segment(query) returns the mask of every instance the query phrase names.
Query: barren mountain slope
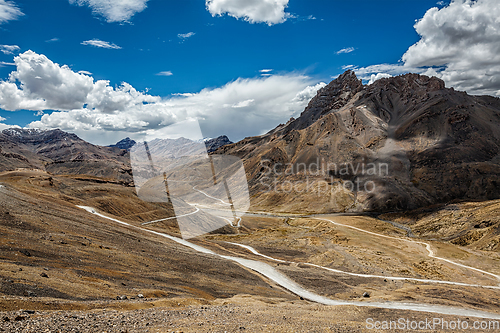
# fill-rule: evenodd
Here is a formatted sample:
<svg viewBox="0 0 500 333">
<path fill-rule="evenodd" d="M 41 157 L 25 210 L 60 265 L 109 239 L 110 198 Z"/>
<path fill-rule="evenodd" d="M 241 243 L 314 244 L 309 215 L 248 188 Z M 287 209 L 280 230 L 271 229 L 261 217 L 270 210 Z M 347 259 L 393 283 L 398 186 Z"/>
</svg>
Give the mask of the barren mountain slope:
<svg viewBox="0 0 500 333">
<path fill-rule="evenodd" d="M 247 138 L 237 143 L 220 148 L 216 153 L 237 155 L 243 159 L 250 184 L 254 209 L 271 209 L 281 211 L 314 212 L 381 211 L 412 209 L 455 199 L 494 199 L 500 196 L 500 99 L 487 96 L 472 96 L 446 88 L 441 80 L 413 74 L 379 80 L 368 86 L 363 86 L 352 71 L 348 71 L 318 92 L 298 119 L 293 119 L 262 136 Z"/>
<path fill-rule="evenodd" d="M 0 174 L 0 277 L 0 295 L 4 296 L 0 302 L 0 309 L 16 309 L 24 302 L 34 304 L 43 308 L 52 308 L 48 302 L 55 299 L 76 300 L 113 300 L 119 295 L 133 297 L 142 294 L 147 298 L 180 296 L 191 298 L 214 299 L 243 293 L 288 298 L 289 294 L 277 289 L 273 289 L 259 276 L 229 261 L 200 253 L 158 236 L 92 215 L 75 205 L 94 205 L 102 212 L 117 217 L 133 225 L 140 225 L 141 221 L 172 216 L 170 208 L 164 204 L 152 204 L 141 202 L 131 188 L 119 184 L 96 182 L 94 178 L 53 176 L 38 171 L 21 171 Z M 178 235 L 175 219 L 156 226 L 161 230 Z M 13 300 L 21 302 L 17 306 Z"/>
</svg>

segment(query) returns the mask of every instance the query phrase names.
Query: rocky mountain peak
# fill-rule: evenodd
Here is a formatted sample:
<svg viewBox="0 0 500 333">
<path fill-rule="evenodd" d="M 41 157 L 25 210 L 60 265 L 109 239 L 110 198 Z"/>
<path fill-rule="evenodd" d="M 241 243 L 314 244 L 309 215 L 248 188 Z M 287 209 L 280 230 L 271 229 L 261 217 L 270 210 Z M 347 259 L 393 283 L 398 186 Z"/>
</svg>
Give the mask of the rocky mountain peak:
<svg viewBox="0 0 500 333">
<path fill-rule="evenodd" d="M 129 151 L 136 143 L 137 142 L 133 140 L 128 137 L 126 138 L 121 140 L 115 144 L 113 145 L 107 146 L 112 148 L 115 147 L 121 149 L 123 149 Z"/>
<path fill-rule="evenodd" d="M 294 129 L 299 130 L 308 127 L 322 116 L 332 110 L 339 109 L 346 105 L 357 93 L 363 90 L 362 80 L 357 78 L 356 74 L 351 70 L 349 70 L 340 75 L 340 76 L 318 91 L 316 96 L 311 100 L 299 118 L 292 122 L 287 126 L 289 130 Z"/>
<path fill-rule="evenodd" d="M 220 135 L 222 136 L 205 141 L 205 144 L 207 148 L 207 152 L 210 153 L 215 151 L 219 148 L 226 145 L 234 143 L 225 135 Z"/>
<path fill-rule="evenodd" d="M 384 211 L 410 209 L 457 200 L 479 200 L 500 198 L 500 100 L 489 96 L 472 96 L 446 88 L 444 82 L 438 78 L 415 74 L 408 74 L 378 80 L 372 84 L 364 86 L 352 71 L 347 71 L 318 92 L 298 119 L 293 119 L 263 136 L 248 138 L 225 149 L 226 153 L 241 157 L 252 176 L 249 181 L 251 192 L 258 194 L 261 207 L 276 207 L 276 202 L 280 201 L 285 210 L 294 209 L 318 211 Z M 304 200 L 304 192 L 290 193 L 259 193 L 267 187 L 261 185 L 266 176 L 262 165 L 263 159 L 275 166 L 314 166 L 319 162 L 335 166 L 318 176 L 318 181 L 329 181 L 332 185 L 324 197 L 310 191 L 307 198 L 315 200 Z M 346 171 L 346 178 L 335 170 L 339 165 L 357 166 L 370 164 L 385 168 L 383 172 L 375 172 L 371 175 Z M 284 168 L 273 174 L 282 184 L 289 180 L 292 184 L 304 175 L 314 177 L 306 172 L 287 175 Z M 373 191 L 353 189 L 348 191 L 337 183 L 358 182 L 375 184 Z M 312 209 L 312 203 L 319 205 Z"/>
</svg>

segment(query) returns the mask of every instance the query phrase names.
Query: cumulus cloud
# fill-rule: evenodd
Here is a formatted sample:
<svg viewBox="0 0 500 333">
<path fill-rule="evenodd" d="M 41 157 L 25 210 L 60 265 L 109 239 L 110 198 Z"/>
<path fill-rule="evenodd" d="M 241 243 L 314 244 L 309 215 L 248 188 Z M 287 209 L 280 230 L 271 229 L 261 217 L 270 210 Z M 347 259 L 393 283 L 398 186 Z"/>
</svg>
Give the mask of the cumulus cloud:
<svg viewBox="0 0 500 333">
<path fill-rule="evenodd" d="M 20 49 L 20 47 L 16 45 L 0 45 L 0 51 L 5 54 L 12 54 L 17 53 Z"/>
<path fill-rule="evenodd" d="M 251 23 L 265 23 L 270 26 L 276 24 L 282 23 L 292 16 L 290 13 L 284 12 L 288 5 L 289 0 L 206 0 L 206 7 L 212 16 L 220 16 L 227 14 L 235 18 L 239 19 L 241 18 Z"/>
<path fill-rule="evenodd" d="M 10 125 L 2 123 L 3 121 L 7 120 L 7 119 L 1 116 L 0 117 L 0 131 L 3 131 L 4 129 L 13 128 L 11 127 L 20 128 L 20 126 L 14 125 Z"/>
<path fill-rule="evenodd" d="M 298 103 L 303 104 L 307 105 L 312 98 L 317 94 L 318 90 L 326 86 L 327 84 L 323 82 L 320 82 L 315 85 L 311 85 L 307 87 L 296 95 L 292 101 Z"/>
<path fill-rule="evenodd" d="M 81 70 L 76 73 L 80 74 L 89 75 L 89 76 L 93 74 L 94 73 L 88 72 L 90 71 Z"/>
<path fill-rule="evenodd" d="M 0 131 L 2 131 L 6 129 L 13 128 L 21 128 L 20 126 L 16 125 L 10 125 L 2 123 L 0 123 Z"/>
<path fill-rule="evenodd" d="M 451 2 L 448 6 L 441 9 L 431 8 L 415 26 L 416 31 L 421 37 L 420 41 L 409 48 L 402 58 L 406 65 L 418 67 L 432 67 L 438 76 L 456 88 L 478 94 L 493 94 L 500 95 L 500 7 L 497 0 L 457 1 Z"/>
<path fill-rule="evenodd" d="M 0 81 L 0 108 L 11 111 L 22 110 L 56 110 L 42 115 L 40 120 L 29 124 L 33 128 L 59 128 L 67 131 L 71 131 L 92 142 L 104 144 L 114 140 L 146 131 L 159 130 L 165 126 L 188 119 L 199 119 L 205 136 L 215 137 L 223 133 L 235 139 L 262 133 L 293 116 L 297 116 L 304 109 L 308 102 L 325 83 L 315 85 L 309 77 L 297 74 L 279 75 L 263 78 L 241 78 L 214 89 L 205 89 L 196 93 L 175 94 L 168 99 L 138 91 L 129 84 L 123 83 L 114 89 L 108 81 L 101 80 L 95 81 L 91 76 L 74 72 L 68 66 L 55 63 L 46 57 L 31 51 L 27 51 L 14 58 L 17 69 L 11 73 L 7 81 Z M 107 142 L 98 142 L 97 138 L 106 138 Z M 234 126 L 234 124 L 245 124 L 245 126 Z"/>
<path fill-rule="evenodd" d="M 14 2 L 10 1 L 2 0 L 0 0 L 0 24 L 13 20 L 15 20 L 24 15 L 19 9 Z"/>
<path fill-rule="evenodd" d="M 376 79 L 374 78 L 375 81 L 380 78 L 385 77 L 395 76 L 411 72 L 416 73 L 423 73 L 423 70 L 420 68 L 407 66 L 404 64 L 378 64 L 365 67 L 359 67 L 351 65 L 343 66 L 343 69 L 347 70 L 348 69 L 355 71 L 356 75 L 362 79 L 366 81 L 371 81 L 375 74 Z M 373 80 L 370 84 L 374 82 Z"/>
<path fill-rule="evenodd" d="M 158 76 L 171 76 L 174 74 L 170 71 L 163 71 L 156 74 Z"/>
<path fill-rule="evenodd" d="M 116 88 L 111 87 L 108 81 L 100 80 L 95 82 L 91 76 L 74 72 L 67 66 L 54 63 L 45 56 L 37 54 L 32 51 L 27 51 L 14 58 L 17 70 L 10 73 L 8 81 L 0 81 L 0 107 L 5 110 L 13 111 L 22 109 L 33 110 L 63 110 L 67 111 L 74 110 L 95 110 L 100 113 L 109 114 L 133 105 L 158 101 L 159 99 L 152 96 L 142 94 L 126 83 Z"/>
<path fill-rule="evenodd" d="M 344 48 L 336 52 L 336 54 L 345 54 L 353 52 L 356 49 L 353 47 L 347 47 L 349 48 Z"/>
<path fill-rule="evenodd" d="M 84 45 L 88 45 L 101 48 L 114 49 L 121 49 L 121 47 L 113 43 L 111 43 L 97 39 L 94 39 L 90 40 L 84 41 L 80 44 Z"/>
<path fill-rule="evenodd" d="M 128 22 L 135 14 L 143 11 L 147 6 L 146 4 L 149 0 L 69 0 L 69 4 L 75 4 L 79 6 L 89 6 L 94 14 L 104 17 L 108 23 L 117 22 Z"/>
<path fill-rule="evenodd" d="M 388 78 L 392 77 L 392 75 L 385 73 L 380 73 L 376 74 L 372 74 L 368 83 L 368 85 L 370 85 L 374 83 L 376 81 L 383 78 Z"/>
<path fill-rule="evenodd" d="M 254 99 L 250 99 L 248 100 L 242 101 L 232 105 L 225 104 L 224 107 L 229 107 L 229 106 L 233 108 L 244 108 L 248 107 L 253 104 L 255 100 Z"/>
<path fill-rule="evenodd" d="M 422 19 L 417 22 L 414 27 L 421 38 L 418 42 L 410 47 L 402 57 L 402 64 L 386 64 L 366 67 L 356 70 L 360 74 L 381 73 L 395 75 L 407 72 L 413 72 L 436 76 L 444 80 L 448 86 L 474 94 L 487 94 L 500 96 L 500 7 L 497 0 L 455 0 L 445 7 L 441 8 L 434 7 L 428 10 Z"/>
</svg>

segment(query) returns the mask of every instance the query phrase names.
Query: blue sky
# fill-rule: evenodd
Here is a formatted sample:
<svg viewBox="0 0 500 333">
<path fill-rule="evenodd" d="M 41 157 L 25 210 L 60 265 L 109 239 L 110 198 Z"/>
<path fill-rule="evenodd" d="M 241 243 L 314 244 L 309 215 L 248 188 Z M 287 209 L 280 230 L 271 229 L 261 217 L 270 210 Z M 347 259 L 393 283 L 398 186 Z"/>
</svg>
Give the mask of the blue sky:
<svg viewBox="0 0 500 333">
<path fill-rule="evenodd" d="M 367 83 L 372 75 L 389 76 L 411 71 L 441 75 L 448 85 L 460 85 L 461 80 L 446 79 L 453 64 L 453 59 L 443 63 L 436 62 L 430 45 L 417 45 L 431 39 L 430 33 L 442 37 L 438 26 L 431 29 L 428 25 L 442 20 L 458 10 L 477 10 L 481 4 L 483 12 L 491 12 L 491 0 L 480 0 L 478 4 L 461 1 L 455 8 L 453 3 L 422 0 L 352 0 L 348 1 L 304 0 L 256 0 L 253 9 L 240 0 L 184 0 L 180 1 L 148 0 L 115 1 L 105 0 L 0 0 L 0 71 L 0 116 L 3 124 L 49 128 L 57 127 L 74 132 L 87 139 L 101 132 L 109 132 L 102 137 L 114 141 L 132 128 L 131 132 L 157 128 L 185 118 L 199 117 L 205 136 L 228 134 L 233 141 L 249 135 L 257 135 L 300 113 L 318 88 L 329 82 L 347 68 L 353 68 Z M 144 104 L 155 104 L 168 113 L 163 121 L 150 110 L 142 110 Z M 5 84 L 14 71 L 18 78 L 10 80 L 16 84 L 19 98 L 6 102 L 15 92 Z M 53 71 L 33 76 L 36 71 L 26 69 L 46 62 Z M 474 83 L 473 87 L 462 89 L 495 94 L 498 90 L 496 86 L 489 90 Z M 94 86 L 79 76 L 90 77 L 93 83 L 103 80 L 109 81 L 109 85 Z M 49 91 L 38 91 L 38 81 L 47 80 Z M 131 86 L 120 93 L 127 96 L 118 96 L 117 91 L 124 81 Z M 108 92 L 112 102 L 104 99 L 97 89 Z M 81 99 L 77 92 L 86 91 L 83 86 L 88 87 L 88 95 Z M 134 8 L 120 7 L 122 3 L 135 3 Z M 128 104 L 119 104 L 117 100 L 130 97 Z M 420 32 L 414 25 L 418 20 L 422 21 Z M 249 124 L 243 129 L 235 130 L 236 125 Z M 499 43 L 494 34 L 491 44 Z M 105 109 L 115 102 L 115 109 Z M 61 70 L 63 65 L 68 65 L 68 71 Z M 142 95 L 138 100 L 134 91 Z M 210 107 L 202 111 L 204 103 Z M 19 58 L 14 66 L 14 56 Z M 271 8 L 277 13 L 269 14 Z"/>
</svg>

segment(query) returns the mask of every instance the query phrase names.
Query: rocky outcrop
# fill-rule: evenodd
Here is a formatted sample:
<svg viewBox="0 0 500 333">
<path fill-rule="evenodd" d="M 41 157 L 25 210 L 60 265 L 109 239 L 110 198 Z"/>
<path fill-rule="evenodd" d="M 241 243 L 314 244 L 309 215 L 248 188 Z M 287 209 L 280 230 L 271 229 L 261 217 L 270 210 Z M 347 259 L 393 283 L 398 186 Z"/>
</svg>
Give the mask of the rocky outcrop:
<svg viewBox="0 0 500 333">
<path fill-rule="evenodd" d="M 136 143 L 137 142 L 133 140 L 128 137 L 126 138 L 121 140 L 115 144 L 114 145 L 110 145 L 107 147 L 123 149 L 129 151 Z"/>
<path fill-rule="evenodd" d="M 207 148 L 207 152 L 210 153 L 215 151 L 219 148 L 221 147 L 232 143 L 226 135 L 223 135 L 216 138 L 205 141 L 205 144 Z"/>
</svg>

